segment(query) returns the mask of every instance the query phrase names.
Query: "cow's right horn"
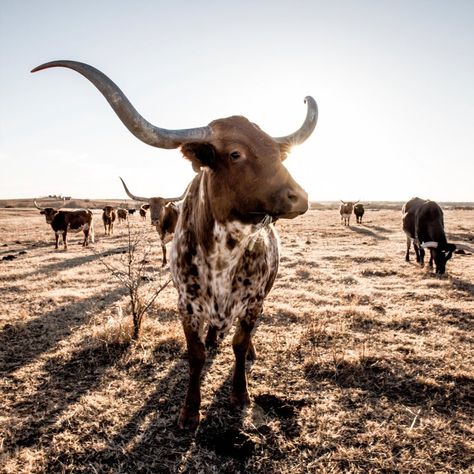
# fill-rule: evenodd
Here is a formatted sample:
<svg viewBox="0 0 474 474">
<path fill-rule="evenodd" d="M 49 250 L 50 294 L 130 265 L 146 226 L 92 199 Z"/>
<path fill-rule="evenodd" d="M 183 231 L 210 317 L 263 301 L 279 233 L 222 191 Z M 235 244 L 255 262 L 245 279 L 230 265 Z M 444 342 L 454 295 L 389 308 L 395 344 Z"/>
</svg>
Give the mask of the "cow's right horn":
<svg viewBox="0 0 474 474">
<path fill-rule="evenodd" d="M 185 143 L 194 142 L 208 142 L 212 135 L 212 129 L 208 126 L 190 129 L 174 130 L 169 130 L 157 127 L 148 122 L 140 115 L 117 85 L 104 74 L 100 71 L 93 67 L 84 63 L 66 60 L 58 60 L 42 64 L 33 69 L 31 72 L 35 72 L 52 67 L 64 67 L 74 70 L 82 75 L 90 81 L 104 96 L 120 119 L 130 132 L 143 142 L 155 147 L 167 149 L 171 149 L 176 148 Z"/>
<path fill-rule="evenodd" d="M 464 244 L 456 243 L 455 242 L 456 249 L 468 251 L 472 253 L 474 253 L 474 248 L 468 246 Z"/>
<path fill-rule="evenodd" d="M 295 145 L 299 145 L 306 141 L 315 129 L 318 117 L 318 109 L 317 104 L 313 97 L 307 96 L 304 100 L 307 105 L 307 114 L 304 122 L 302 126 L 295 132 L 289 135 L 281 137 L 272 137 L 279 144 L 292 146 Z"/>
<path fill-rule="evenodd" d="M 149 203 L 150 199 L 145 197 L 141 197 L 133 195 L 128 189 L 124 181 L 121 177 L 119 177 L 122 182 L 123 185 L 126 193 L 131 199 L 138 201 L 145 202 Z"/>
<path fill-rule="evenodd" d="M 421 245 L 421 247 L 426 249 L 427 248 L 437 248 L 438 246 L 438 242 L 430 241 L 428 242 L 423 242 Z"/>
</svg>

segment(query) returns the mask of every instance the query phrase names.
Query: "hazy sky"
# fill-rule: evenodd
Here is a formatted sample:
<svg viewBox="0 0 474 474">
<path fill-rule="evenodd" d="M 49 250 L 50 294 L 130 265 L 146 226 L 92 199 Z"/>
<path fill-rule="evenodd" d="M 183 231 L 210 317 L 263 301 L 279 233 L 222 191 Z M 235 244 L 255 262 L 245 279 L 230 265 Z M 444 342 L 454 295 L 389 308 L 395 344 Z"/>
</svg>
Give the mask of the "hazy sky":
<svg viewBox="0 0 474 474">
<path fill-rule="evenodd" d="M 295 179 L 307 190 L 312 200 L 405 200 L 415 195 L 436 200 L 474 201 L 474 0 L 340 0 L 235 1 L 83 0 L 79 2 L 42 0 L 0 0 L 0 198 L 26 197 L 58 194 L 97 198 L 126 198 L 118 176 L 122 176 L 133 193 L 144 196 L 178 196 L 193 176 L 192 167 L 177 150 L 162 150 L 143 144 L 128 132 L 99 92 L 82 75 L 67 69 L 52 69 L 33 74 L 28 71 L 44 62 L 57 59 L 81 60 L 98 68 L 118 84 L 141 114 L 153 124 L 166 128 L 186 128 L 205 125 L 216 118 L 239 114 L 247 117 L 273 136 L 290 134 L 300 126 L 307 110 L 303 98 L 311 94 L 319 104 L 319 120 L 315 132 L 303 146 L 295 147 L 286 164 Z"/>
</svg>

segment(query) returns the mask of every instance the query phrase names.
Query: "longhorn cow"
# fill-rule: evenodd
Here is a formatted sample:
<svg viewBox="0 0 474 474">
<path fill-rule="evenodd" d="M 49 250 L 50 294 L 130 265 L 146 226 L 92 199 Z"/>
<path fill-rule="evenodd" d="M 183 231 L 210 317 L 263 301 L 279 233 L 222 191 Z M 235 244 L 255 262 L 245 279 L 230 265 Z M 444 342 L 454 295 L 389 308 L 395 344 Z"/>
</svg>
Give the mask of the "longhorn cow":
<svg viewBox="0 0 474 474">
<path fill-rule="evenodd" d="M 360 201 L 352 202 L 345 202 L 341 200 L 341 204 L 339 210 L 341 217 L 341 224 L 348 225 L 346 226 L 350 225 L 350 218 L 353 211 L 354 204 L 358 203 Z"/>
<path fill-rule="evenodd" d="M 261 313 L 264 300 L 275 280 L 279 262 L 279 242 L 273 222 L 281 218 L 293 219 L 308 210 L 308 194 L 296 183 L 282 163 L 293 146 L 304 142 L 314 130 L 317 119 L 317 105 L 312 97 L 306 97 L 307 113 L 303 126 L 290 135 L 273 138 L 243 116 L 234 116 L 212 121 L 209 125 L 193 129 L 169 130 L 157 127 L 146 121 L 134 108 L 120 89 L 104 74 L 88 65 L 71 61 L 54 61 L 35 68 L 33 72 L 52 67 L 60 66 L 74 69 L 91 81 L 105 97 L 125 126 L 138 138 L 148 144 L 159 148 L 170 149 L 180 148 L 197 173 L 185 197 L 177 224 L 171 252 L 171 274 L 178 293 L 178 306 L 187 343 L 189 363 L 189 384 L 178 422 L 180 427 L 196 428 L 199 422 L 201 373 L 206 359 L 206 347 L 213 347 L 231 328 L 236 320 L 237 326 L 232 342 L 235 360 L 231 397 L 233 407 L 242 407 L 250 403 L 244 363 L 247 355 L 254 356 L 252 337 L 257 319 Z"/>
<path fill-rule="evenodd" d="M 451 258 L 453 253 L 456 249 L 474 252 L 472 248 L 463 244 L 457 243 L 448 243 L 444 228 L 444 218 L 442 209 L 436 202 L 415 197 L 405 203 L 402 209 L 402 227 L 407 237 L 407 247 L 405 260 L 409 262 L 409 254 L 411 243 L 413 242 L 417 262 L 422 266 L 424 265 L 425 248 L 430 250 L 430 255 L 429 266 L 432 267 L 434 261 L 437 273 L 444 275 L 447 261 Z"/>
<path fill-rule="evenodd" d="M 130 192 L 123 179 L 120 178 L 126 193 L 130 198 L 134 200 L 148 203 L 150 212 L 151 224 L 156 227 L 160 240 L 163 255 L 162 266 L 167 265 L 166 250 L 166 244 L 172 240 L 179 214 L 179 206 L 175 204 L 183 199 L 187 190 L 179 197 L 168 198 L 156 197 L 149 198 L 136 196 Z"/>
<path fill-rule="evenodd" d="M 73 232 L 83 231 L 84 237 L 83 246 L 87 246 L 89 242 L 89 235 L 93 243 L 94 241 L 94 233 L 92 216 L 92 212 L 89 210 L 81 210 L 69 211 L 48 207 L 41 207 L 34 201 L 35 207 L 40 210 L 40 214 L 45 215 L 46 221 L 52 228 L 55 234 L 55 248 L 58 249 L 59 238 L 62 234 L 64 249 L 67 250 L 67 235 L 68 231 Z"/>
</svg>

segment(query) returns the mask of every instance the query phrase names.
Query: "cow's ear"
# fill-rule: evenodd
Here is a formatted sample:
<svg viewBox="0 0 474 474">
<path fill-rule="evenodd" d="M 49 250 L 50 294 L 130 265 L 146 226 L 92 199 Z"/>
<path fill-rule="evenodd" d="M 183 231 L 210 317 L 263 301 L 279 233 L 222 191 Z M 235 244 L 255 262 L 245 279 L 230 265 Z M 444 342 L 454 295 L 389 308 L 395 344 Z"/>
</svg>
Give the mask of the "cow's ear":
<svg viewBox="0 0 474 474">
<path fill-rule="evenodd" d="M 184 157 L 191 161 L 194 171 L 199 172 L 201 167 L 206 167 L 213 168 L 216 163 L 216 155 L 215 148 L 211 145 L 207 143 L 187 143 L 181 146 L 181 151 Z"/>
<path fill-rule="evenodd" d="M 46 211 L 42 210 L 41 209 L 40 214 L 44 215 L 46 213 L 44 212 Z"/>
<path fill-rule="evenodd" d="M 291 146 L 287 144 L 279 144 L 280 152 L 280 157 L 281 161 L 284 161 L 288 156 L 291 150 Z"/>
<path fill-rule="evenodd" d="M 451 258 L 451 257 L 453 253 L 456 249 L 456 245 L 455 244 L 447 243 L 446 248 L 446 255 L 447 259 Z"/>
</svg>

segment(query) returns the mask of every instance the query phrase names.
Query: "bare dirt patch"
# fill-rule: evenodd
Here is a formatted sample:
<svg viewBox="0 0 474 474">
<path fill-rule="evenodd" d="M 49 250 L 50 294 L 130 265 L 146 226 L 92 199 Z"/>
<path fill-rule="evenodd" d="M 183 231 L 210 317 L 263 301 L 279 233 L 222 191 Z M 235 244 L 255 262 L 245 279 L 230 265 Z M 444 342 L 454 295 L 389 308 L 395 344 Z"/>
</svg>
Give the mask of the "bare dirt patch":
<svg viewBox="0 0 474 474">
<path fill-rule="evenodd" d="M 474 415 L 474 255 L 455 255 L 443 277 L 404 261 L 406 239 L 400 229 L 400 210 L 367 211 L 362 225 L 340 226 L 338 210 L 313 210 L 296 220 L 278 222 L 283 249 L 280 273 L 267 302 L 254 339 L 259 359 L 248 367 L 252 405 L 244 412 L 232 412 L 229 400 L 233 360 L 230 338 L 207 360 L 203 382 L 202 423 L 195 434 L 178 430 L 177 415 L 184 396 L 188 373 L 185 344 L 176 310 L 176 291 L 169 285 L 155 301 L 145 319 L 141 340 L 131 345 L 116 335 L 129 326 L 126 289 L 106 271 L 101 259 L 117 262 L 126 250 L 126 226 L 117 226 L 115 235 L 105 238 L 98 211 L 95 215 L 96 242 L 91 249 L 81 247 L 81 235 L 71 235 L 69 251 L 55 251 L 53 233 L 35 209 L 0 209 L 0 407 L 0 473 L 98 472 L 315 473 L 324 472 L 469 472 L 473 465 Z M 444 212 L 448 235 L 472 244 L 474 233 L 474 209 L 449 209 Z M 134 227 L 142 229 L 154 247 L 149 259 L 149 285 L 158 286 L 169 278 L 169 269 L 161 270 L 161 252 L 155 230 L 134 215 Z"/>
</svg>

